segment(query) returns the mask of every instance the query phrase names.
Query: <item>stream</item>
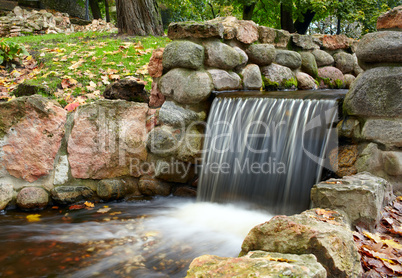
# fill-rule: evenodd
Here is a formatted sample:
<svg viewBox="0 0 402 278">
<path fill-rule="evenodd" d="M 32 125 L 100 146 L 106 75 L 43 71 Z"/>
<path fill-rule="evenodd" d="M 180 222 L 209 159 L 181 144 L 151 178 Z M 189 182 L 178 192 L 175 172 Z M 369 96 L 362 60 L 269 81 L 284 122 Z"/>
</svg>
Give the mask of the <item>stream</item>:
<svg viewBox="0 0 402 278">
<path fill-rule="evenodd" d="M 236 257 L 240 251 L 242 242 L 251 228 L 270 219 L 270 214 L 265 211 L 259 211 L 238 205 L 225 205 L 201 202 L 175 197 L 167 197 L 144 201 L 132 201 L 95 204 L 93 208 L 87 207 L 80 209 L 55 207 L 43 211 L 25 212 L 14 210 L 0 212 L 0 273 L 0 277 L 75 277 L 184 277 L 192 260 L 197 257 L 206 254 L 228 257 Z"/>
</svg>

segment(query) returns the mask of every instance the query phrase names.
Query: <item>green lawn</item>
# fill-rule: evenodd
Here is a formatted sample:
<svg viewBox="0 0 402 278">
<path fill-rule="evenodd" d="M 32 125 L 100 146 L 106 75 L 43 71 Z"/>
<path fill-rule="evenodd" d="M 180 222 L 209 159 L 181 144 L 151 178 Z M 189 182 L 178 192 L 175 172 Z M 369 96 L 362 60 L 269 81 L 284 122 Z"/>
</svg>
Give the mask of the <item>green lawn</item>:
<svg viewBox="0 0 402 278">
<path fill-rule="evenodd" d="M 38 36 L 30 36 L 4 39 L 7 41 L 11 41 L 23 44 L 38 63 L 40 70 L 34 70 L 31 74 L 32 78 L 23 82 L 30 84 L 47 86 L 50 92 L 50 96 L 56 99 L 64 106 L 69 103 L 77 101 L 82 103 L 91 101 L 98 98 L 103 92 L 108 83 L 131 76 L 146 81 L 146 88 L 149 92 L 151 85 L 151 79 L 147 71 L 147 65 L 154 49 L 165 46 L 171 41 L 166 37 L 119 37 L 115 34 L 107 33 L 85 32 L 87 33 L 74 33 L 70 35 L 60 34 L 53 34 Z"/>
</svg>

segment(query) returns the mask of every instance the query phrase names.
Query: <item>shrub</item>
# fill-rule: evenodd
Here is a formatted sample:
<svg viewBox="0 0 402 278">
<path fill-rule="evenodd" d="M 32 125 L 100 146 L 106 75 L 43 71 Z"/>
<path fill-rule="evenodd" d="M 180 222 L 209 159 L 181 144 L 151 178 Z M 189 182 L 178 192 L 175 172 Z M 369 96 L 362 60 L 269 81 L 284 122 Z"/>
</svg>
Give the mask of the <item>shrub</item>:
<svg viewBox="0 0 402 278">
<path fill-rule="evenodd" d="M 29 54 L 23 45 L 13 42 L 0 41 L 0 65 L 4 63 L 8 63 L 19 57 L 29 55 Z"/>
</svg>

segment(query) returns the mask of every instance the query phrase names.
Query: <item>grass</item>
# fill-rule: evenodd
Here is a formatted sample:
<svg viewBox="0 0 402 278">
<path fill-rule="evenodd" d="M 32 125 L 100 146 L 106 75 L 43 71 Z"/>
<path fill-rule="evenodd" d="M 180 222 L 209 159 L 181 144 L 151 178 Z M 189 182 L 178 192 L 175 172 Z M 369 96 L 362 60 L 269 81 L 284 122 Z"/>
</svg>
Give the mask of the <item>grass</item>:
<svg viewBox="0 0 402 278">
<path fill-rule="evenodd" d="M 36 70 L 32 78 L 23 82 L 33 85 L 44 85 L 49 88 L 50 96 L 58 100 L 62 106 L 75 101 L 84 102 L 89 102 L 100 97 L 106 86 L 110 83 L 129 76 L 138 78 L 146 82 L 146 90 L 150 90 L 152 80 L 147 71 L 147 65 L 154 49 L 165 46 L 171 41 L 166 37 L 120 37 L 116 34 L 92 32 L 74 33 L 70 35 L 60 34 L 53 34 L 38 36 L 30 36 L 4 39 L 7 41 L 11 41 L 23 44 L 36 61 L 41 65 L 40 70 Z"/>
</svg>

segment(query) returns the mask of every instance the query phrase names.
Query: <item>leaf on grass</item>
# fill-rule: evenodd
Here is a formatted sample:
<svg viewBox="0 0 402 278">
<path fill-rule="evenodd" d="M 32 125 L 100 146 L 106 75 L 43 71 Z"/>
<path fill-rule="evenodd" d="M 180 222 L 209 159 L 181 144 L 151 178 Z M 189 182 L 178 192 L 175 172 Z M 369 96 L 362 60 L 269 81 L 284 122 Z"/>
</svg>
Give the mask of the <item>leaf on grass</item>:
<svg viewBox="0 0 402 278">
<path fill-rule="evenodd" d="M 112 80 L 119 80 L 120 79 L 120 75 L 114 74 L 113 74 L 108 77 Z"/>
<path fill-rule="evenodd" d="M 29 223 L 30 222 L 36 222 L 40 221 L 40 216 L 42 215 L 38 214 L 29 214 L 31 215 L 27 215 L 26 217 Z"/>
<path fill-rule="evenodd" d="M 78 81 L 74 79 L 70 78 L 66 78 L 61 81 L 61 85 L 63 89 L 71 88 L 72 87 L 76 85 L 77 85 Z"/>
<path fill-rule="evenodd" d="M 78 68 L 86 61 L 83 59 L 79 59 L 79 61 L 75 62 L 74 63 L 72 66 L 68 67 L 68 69 L 73 70 Z"/>
</svg>

